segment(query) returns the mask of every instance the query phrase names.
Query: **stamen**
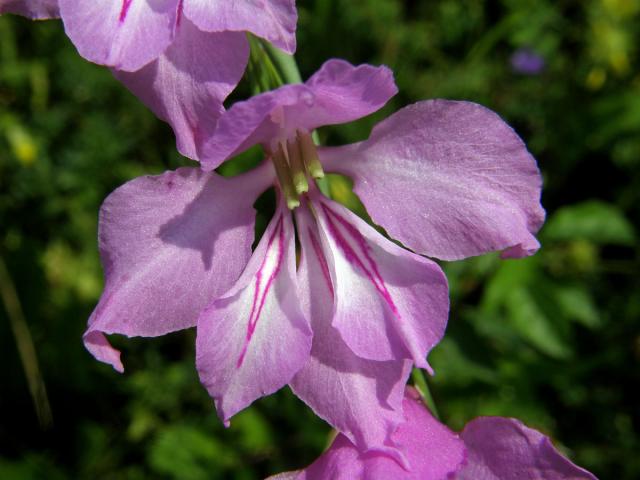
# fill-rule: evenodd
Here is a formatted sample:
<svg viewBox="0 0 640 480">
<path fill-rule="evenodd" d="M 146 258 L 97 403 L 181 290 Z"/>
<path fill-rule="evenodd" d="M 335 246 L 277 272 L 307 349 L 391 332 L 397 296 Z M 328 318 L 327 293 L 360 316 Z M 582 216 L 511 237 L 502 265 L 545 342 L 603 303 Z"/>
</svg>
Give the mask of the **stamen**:
<svg viewBox="0 0 640 480">
<path fill-rule="evenodd" d="M 292 210 L 299 206 L 300 202 L 293 183 L 290 172 L 282 145 L 281 144 L 271 156 L 272 162 L 274 166 L 279 183 L 287 204 L 288 208 Z"/>
<path fill-rule="evenodd" d="M 301 154 L 301 150 L 299 144 L 296 140 L 289 140 L 287 143 L 287 148 L 289 163 L 292 173 L 292 178 L 297 194 L 301 194 L 308 192 L 309 186 L 307 180 L 307 175 L 304 163 L 303 162 Z"/>
<path fill-rule="evenodd" d="M 298 131 L 298 136 L 302 157 L 308 171 L 313 178 L 319 179 L 324 177 L 324 172 L 318 156 L 316 147 L 310 134 L 302 131 Z"/>
</svg>

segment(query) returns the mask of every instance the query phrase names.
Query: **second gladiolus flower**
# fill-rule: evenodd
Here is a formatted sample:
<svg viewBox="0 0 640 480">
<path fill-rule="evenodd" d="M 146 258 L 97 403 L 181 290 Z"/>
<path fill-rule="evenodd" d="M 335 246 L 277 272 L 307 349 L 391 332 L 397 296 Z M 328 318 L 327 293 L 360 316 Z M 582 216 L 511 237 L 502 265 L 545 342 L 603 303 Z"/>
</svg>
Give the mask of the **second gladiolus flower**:
<svg viewBox="0 0 640 480">
<path fill-rule="evenodd" d="M 591 473 L 575 465 L 556 450 L 549 438 L 526 426 L 516 419 L 499 417 L 480 417 L 469 422 L 459 436 L 437 421 L 423 405 L 416 390 L 407 388 L 404 402 L 404 421 L 391 437 L 401 453 L 402 464 L 379 452 L 361 452 L 343 435 L 338 436 L 327 451 L 311 465 L 303 470 L 284 473 L 270 478 L 270 480 L 349 480 L 353 479 L 386 480 L 394 479 L 419 480 L 597 480 Z"/>
</svg>

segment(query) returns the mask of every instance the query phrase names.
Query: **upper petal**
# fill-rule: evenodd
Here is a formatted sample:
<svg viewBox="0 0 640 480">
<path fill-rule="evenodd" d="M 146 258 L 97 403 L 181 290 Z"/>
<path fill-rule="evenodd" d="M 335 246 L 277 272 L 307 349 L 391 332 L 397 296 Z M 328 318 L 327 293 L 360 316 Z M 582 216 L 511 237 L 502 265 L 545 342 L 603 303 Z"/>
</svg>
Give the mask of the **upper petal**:
<svg viewBox="0 0 640 480">
<path fill-rule="evenodd" d="M 457 480 L 532 480 L 536 479 L 555 480 L 596 480 L 596 477 L 587 471 L 575 465 L 557 451 L 549 439 L 539 432 L 527 427 L 516 419 L 497 417 L 479 417 L 468 423 L 461 434 L 468 451 L 468 460 L 465 466 L 456 477 Z"/>
<path fill-rule="evenodd" d="M 9 13 L 16 14 L 30 18 L 34 20 L 41 20 L 55 18 L 59 17 L 58 0 L 0 0 L 0 15 L 2 14 Z"/>
<path fill-rule="evenodd" d="M 184 14 L 196 24 L 201 30 L 213 32 L 228 31 L 248 31 L 267 40 L 288 53 L 293 54 L 296 48 L 296 39 L 295 34 L 297 19 L 297 12 L 295 6 L 295 0 L 236 0 L 232 1 L 224 0 L 186 0 L 184 7 Z"/>
<path fill-rule="evenodd" d="M 199 313 L 211 300 L 229 288 L 238 277 L 250 257 L 253 238 L 255 212 L 252 205 L 258 194 L 269 184 L 269 171 L 263 167 L 242 176 L 227 178 L 192 168 L 183 168 L 157 176 L 140 177 L 115 190 L 105 201 L 100 211 L 99 242 L 101 256 L 105 271 L 105 289 L 96 308 L 90 317 L 85 339 L 86 347 L 100 360 L 112 364 L 117 370 L 122 370 L 118 352 L 111 348 L 102 333 L 117 333 L 129 336 L 155 336 L 195 325 Z"/>
<path fill-rule="evenodd" d="M 296 375 L 290 384 L 293 392 L 312 408 L 314 412 L 344 434 L 361 450 L 372 448 L 382 449 L 391 445 L 390 436 L 402 421 L 402 400 L 404 388 L 410 372 L 410 362 L 401 360 L 381 362 L 363 359 L 354 354 L 342 339 L 339 332 L 331 325 L 335 300 L 331 278 L 316 223 L 306 206 L 296 209 L 296 223 L 301 246 L 301 255 L 298 273 L 299 294 L 303 310 L 310 320 L 313 333 L 313 343 L 310 359 Z"/>
<path fill-rule="evenodd" d="M 60 11 L 66 32 L 82 56 L 93 62 L 110 66 L 127 71 L 137 70 L 158 57 L 170 44 L 181 15 L 179 0 L 109 0 L 105 1 L 89 0 L 59 0 Z"/>
<path fill-rule="evenodd" d="M 228 158 L 256 144 L 269 145 L 273 142 L 290 138 L 299 130 L 310 131 L 320 126 L 348 122 L 365 116 L 381 108 L 397 91 L 391 71 L 386 67 L 375 67 L 368 65 L 354 66 L 345 61 L 333 59 L 326 62 L 317 73 L 304 84 L 288 85 L 235 104 L 221 116 L 215 132 L 204 142 L 199 152 L 204 169 L 214 169 Z"/>
<path fill-rule="evenodd" d="M 354 353 L 363 358 L 380 361 L 410 359 L 420 368 L 429 368 L 425 358 L 430 349 L 441 339 L 446 326 L 449 306 L 447 282 L 443 272 L 434 262 L 401 248 L 385 238 L 365 222 L 342 206 L 317 194 L 314 200 L 327 249 L 333 256 L 330 268 L 333 277 L 336 299 L 336 307 L 333 324 Z"/>
<path fill-rule="evenodd" d="M 353 178 L 355 191 L 363 202 L 374 221 L 384 227 L 391 236 L 419 253 L 448 260 L 458 259 L 491 251 L 507 249 L 504 256 L 522 256 L 534 253 L 539 245 L 533 234 L 539 229 L 544 219 L 544 211 L 540 204 L 541 177 L 535 161 L 517 134 L 493 112 L 475 103 L 433 100 L 414 104 L 401 110 L 376 126 L 368 140 L 350 146 L 321 150 L 320 156 L 327 169 L 344 173 Z"/>
<path fill-rule="evenodd" d="M 291 213 L 282 202 L 242 275 L 231 289 L 209 306 L 198 318 L 197 349 L 196 362 L 201 381 L 215 401 L 219 416 L 225 423 L 232 416 L 260 397 L 272 393 L 286 385 L 307 360 L 311 346 L 311 333 L 308 322 L 300 310 L 295 279 L 295 244 Z"/>
<path fill-rule="evenodd" d="M 187 19 L 183 18 L 175 39 L 162 55 L 152 62 L 136 72 L 114 71 L 114 75 L 149 107 L 159 117 L 171 124 L 177 139 L 177 147 L 181 154 L 193 159 L 197 159 L 196 146 L 214 130 L 217 120 L 223 110 L 222 102 L 235 87 L 242 76 L 246 65 L 249 53 L 248 43 L 244 34 L 235 32 L 210 33 L 201 31 Z"/>
</svg>

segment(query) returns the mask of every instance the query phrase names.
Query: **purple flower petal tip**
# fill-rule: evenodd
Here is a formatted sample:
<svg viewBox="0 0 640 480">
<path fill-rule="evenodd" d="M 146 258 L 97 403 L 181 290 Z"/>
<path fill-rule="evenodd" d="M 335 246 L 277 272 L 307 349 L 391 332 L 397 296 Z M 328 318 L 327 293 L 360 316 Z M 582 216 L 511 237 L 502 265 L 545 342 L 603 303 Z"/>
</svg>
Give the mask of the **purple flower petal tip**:
<svg viewBox="0 0 640 480">
<path fill-rule="evenodd" d="M 120 373 L 124 373 L 124 367 L 120 359 L 121 353 L 110 345 L 104 334 L 99 331 L 92 331 L 90 330 L 84 334 L 83 338 L 85 346 L 90 353 L 98 360 L 111 365 L 114 369 Z"/>
</svg>

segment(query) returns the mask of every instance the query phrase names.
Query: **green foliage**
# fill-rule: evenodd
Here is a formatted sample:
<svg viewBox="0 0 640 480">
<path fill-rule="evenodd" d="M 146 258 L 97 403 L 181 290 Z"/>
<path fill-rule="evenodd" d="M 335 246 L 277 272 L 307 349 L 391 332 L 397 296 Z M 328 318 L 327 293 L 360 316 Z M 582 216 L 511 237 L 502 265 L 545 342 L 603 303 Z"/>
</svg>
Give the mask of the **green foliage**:
<svg viewBox="0 0 640 480">
<path fill-rule="evenodd" d="M 561 241 L 582 240 L 597 244 L 612 244 L 633 246 L 635 242 L 635 235 L 633 226 L 625 217 L 623 212 L 617 206 L 597 201 L 590 201 L 561 208 L 547 221 L 544 231 L 544 238 L 553 241 Z"/>
<path fill-rule="evenodd" d="M 543 247 L 534 258 L 506 261 L 490 255 L 444 265 L 451 285 L 452 305 L 448 334 L 429 359 L 437 374 L 429 382 L 439 413 L 456 430 L 475 415 L 512 415 L 553 436 L 573 459 L 603 479 L 630 480 L 640 477 L 640 396 L 634 391 L 640 380 L 640 291 L 637 233 L 640 217 L 640 144 L 639 3 L 631 0 L 552 1 L 482 0 L 399 1 L 395 0 L 316 0 L 299 3 L 298 64 L 306 78 L 328 58 L 336 56 L 355 62 L 384 63 L 393 68 L 401 92 L 380 112 L 348 125 L 323 128 L 319 133 L 324 144 L 341 144 L 365 139 L 375 123 L 403 105 L 422 99 L 440 97 L 477 101 L 498 112 L 517 130 L 537 158 L 545 180 L 543 200 L 549 218 L 539 237 Z M 176 154 L 173 134 L 104 69 L 81 60 L 58 22 L 33 22 L 5 15 L 0 20 L 0 253 L 15 285 L 37 351 L 54 418 L 53 430 L 40 429 L 4 306 L 0 306 L 0 350 L 4 355 L 0 378 L 0 478 L 32 479 L 257 478 L 310 463 L 330 440 L 329 428 L 287 390 L 259 401 L 233 419 L 229 430 L 221 425 L 194 369 L 194 335 L 191 330 L 155 339 L 113 339 L 122 350 L 127 371 L 123 376 L 96 362 L 83 349 L 80 336 L 103 285 L 96 245 L 97 212 L 103 198 L 117 186 L 135 177 L 193 163 Z M 521 47 L 531 47 L 545 58 L 545 70 L 534 77 L 511 71 L 509 57 Z M 331 177 L 330 192 L 360 214 L 367 215 L 344 177 Z M 235 175 L 261 160 L 259 150 L 251 150 L 220 170 L 225 175 Z M 259 200 L 258 233 L 264 229 L 273 201 L 269 194 Z M 231 100 L 250 96 L 255 85 L 248 75 Z"/>
</svg>

